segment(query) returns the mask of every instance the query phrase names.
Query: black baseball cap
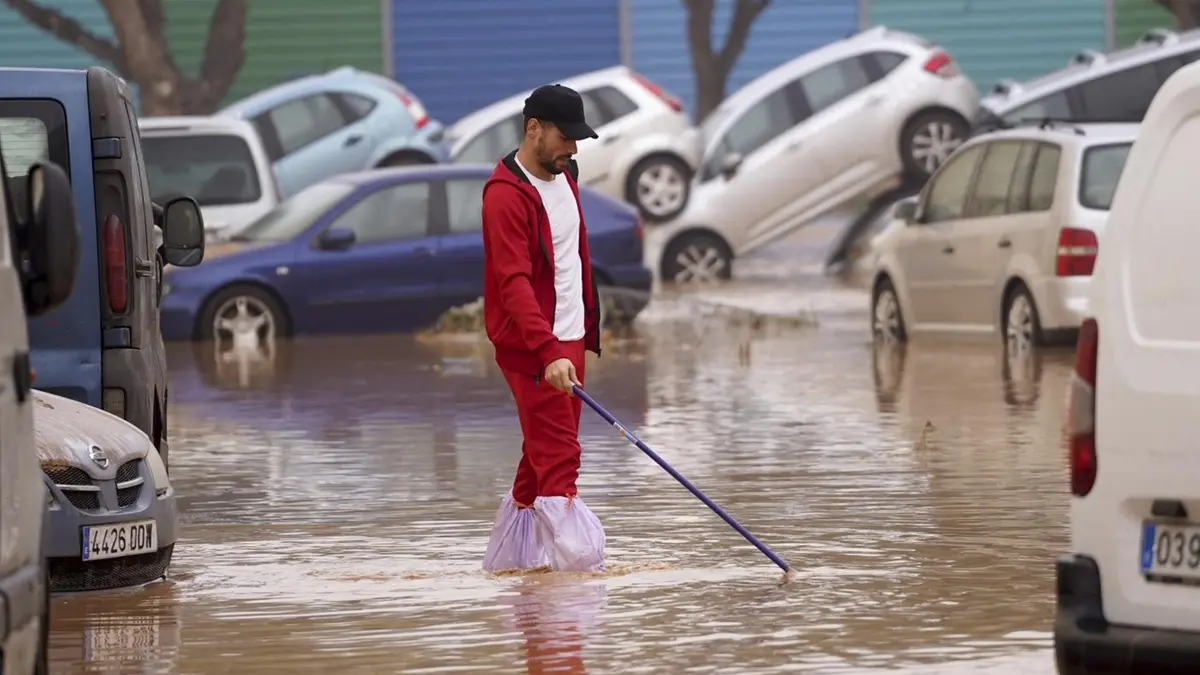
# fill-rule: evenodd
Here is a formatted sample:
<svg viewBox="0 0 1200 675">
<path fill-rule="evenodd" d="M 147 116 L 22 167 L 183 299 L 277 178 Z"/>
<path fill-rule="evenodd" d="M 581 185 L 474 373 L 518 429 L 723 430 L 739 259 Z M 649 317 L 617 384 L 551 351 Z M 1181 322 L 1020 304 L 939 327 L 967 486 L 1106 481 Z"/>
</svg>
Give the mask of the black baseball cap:
<svg viewBox="0 0 1200 675">
<path fill-rule="evenodd" d="M 525 101 L 523 112 L 524 116 L 554 123 L 567 139 L 576 141 L 588 138 L 598 138 L 597 134 L 585 121 L 583 101 L 579 93 L 560 84 L 542 86 L 534 90 Z"/>
</svg>

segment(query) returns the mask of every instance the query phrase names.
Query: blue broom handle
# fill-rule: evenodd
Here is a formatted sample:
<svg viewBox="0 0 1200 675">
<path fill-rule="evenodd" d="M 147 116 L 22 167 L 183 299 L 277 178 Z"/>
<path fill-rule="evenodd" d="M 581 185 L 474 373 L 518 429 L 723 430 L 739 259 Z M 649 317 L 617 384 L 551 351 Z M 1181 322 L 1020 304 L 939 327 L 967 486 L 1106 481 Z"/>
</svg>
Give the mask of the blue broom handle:
<svg viewBox="0 0 1200 675">
<path fill-rule="evenodd" d="M 687 479 L 624 426 L 610 413 L 578 385 L 573 385 L 573 393 L 577 396 L 618 431 L 623 436 L 640 449 L 733 528 L 785 572 L 791 571 L 789 565 L 739 523 L 722 508 L 705 495 Z"/>
</svg>

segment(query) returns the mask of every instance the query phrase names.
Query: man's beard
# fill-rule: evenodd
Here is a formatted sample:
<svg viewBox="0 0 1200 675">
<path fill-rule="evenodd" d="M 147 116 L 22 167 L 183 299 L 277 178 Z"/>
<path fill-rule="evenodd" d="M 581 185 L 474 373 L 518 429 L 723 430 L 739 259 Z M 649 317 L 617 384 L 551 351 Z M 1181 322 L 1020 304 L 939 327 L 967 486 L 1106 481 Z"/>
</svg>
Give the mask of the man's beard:
<svg viewBox="0 0 1200 675">
<path fill-rule="evenodd" d="M 540 164 L 546 171 L 552 175 L 558 175 L 562 173 L 564 169 L 557 166 L 557 162 L 561 159 L 565 165 L 569 160 L 571 155 L 563 155 L 557 158 L 553 157 L 548 160 L 542 158 L 546 155 L 544 143 L 539 143 L 536 148 Z"/>
</svg>

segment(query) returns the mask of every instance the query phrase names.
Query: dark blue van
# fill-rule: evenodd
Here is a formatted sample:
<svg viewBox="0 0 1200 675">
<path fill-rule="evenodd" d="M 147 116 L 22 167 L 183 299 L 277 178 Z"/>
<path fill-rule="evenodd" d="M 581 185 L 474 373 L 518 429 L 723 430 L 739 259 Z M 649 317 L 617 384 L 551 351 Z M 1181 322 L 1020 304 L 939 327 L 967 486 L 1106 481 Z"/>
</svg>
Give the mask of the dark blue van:
<svg viewBox="0 0 1200 675">
<path fill-rule="evenodd" d="M 79 264 L 75 288 L 68 299 L 57 308 L 29 321 L 29 338 L 37 388 L 97 407 L 128 420 L 149 436 L 167 465 L 167 371 L 158 311 L 164 265 L 192 266 L 203 260 L 203 224 L 197 204 L 190 198 L 179 198 L 157 209 L 151 202 L 130 88 L 121 78 L 101 67 L 83 70 L 0 68 L 0 144 L 4 147 L 8 169 L 6 177 L 16 205 L 25 204 L 23 174 L 32 163 L 50 161 L 65 169 L 71 182 L 79 228 Z"/>
</svg>

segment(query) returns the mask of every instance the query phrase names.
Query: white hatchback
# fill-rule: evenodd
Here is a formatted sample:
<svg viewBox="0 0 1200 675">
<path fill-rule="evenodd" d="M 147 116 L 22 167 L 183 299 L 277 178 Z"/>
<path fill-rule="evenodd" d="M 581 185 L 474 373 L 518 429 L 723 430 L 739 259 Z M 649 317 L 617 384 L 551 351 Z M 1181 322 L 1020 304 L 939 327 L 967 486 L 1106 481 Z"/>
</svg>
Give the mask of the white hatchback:
<svg viewBox="0 0 1200 675">
<path fill-rule="evenodd" d="M 1200 673 L 1200 453 L 1195 445 L 1200 434 L 1200 272 L 1194 261 L 1200 245 L 1200 195 L 1195 168 L 1200 151 L 1200 62 L 1181 67 L 1163 83 L 1150 105 L 1116 191 L 1092 281 L 1088 319 L 1080 326 L 1067 427 L 1070 476 L 1070 553 L 1057 562 L 1057 615 L 1054 628 L 1056 657 L 1059 673 Z"/>
<path fill-rule="evenodd" d="M 254 126 L 245 120 L 220 116 L 163 116 L 138 119 L 147 177 L 153 200 L 161 205 L 179 196 L 193 197 L 201 208 L 206 233 L 211 240 L 226 239 L 274 208 L 281 200 L 270 159 Z"/>
<path fill-rule="evenodd" d="M 674 221 L 647 230 L 647 247 L 651 264 L 666 282 L 706 281 L 730 277 L 732 258 L 749 253 L 862 197 L 872 198 L 909 181 L 923 182 L 968 136 L 968 122 L 979 100 L 979 92 L 946 51 L 918 36 L 878 27 L 821 47 L 763 74 L 732 94 L 702 124 L 697 142 L 703 151 L 688 209 Z"/>
<path fill-rule="evenodd" d="M 680 100 L 646 78 L 624 66 L 615 66 L 565 79 L 558 83 L 580 92 L 584 103 L 586 119 L 600 138 L 578 141 L 579 182 L 634 205 L 647 222 L 659 222 L 671 219 L 680 213 L 688 202 L 691 179 L 697 159 L 692 126 Z M 458 120 L 447 132 L 454 162 L 493 164 L 519 144 L 523 127 L 522 108 L 530 92 L 526 91 L 492 104 Z"/>
<path fill-rule="evenodd" d="M 1054 128 L 1048 125 L 1008 130 L 974 137 L 941 167 L 917 198 L 897 205 L 895 222 L 875 240 L 871 303 L 873 332 L 879 337 L 902 340 L 912 333 L 1002 334 L 1014 351 L 1039 344 L 1072 341 L 1087 311 L 1087 297 L 1094 262 L 1112 198 L 1139 126 L 1122 124 Z"/>
</svg>

